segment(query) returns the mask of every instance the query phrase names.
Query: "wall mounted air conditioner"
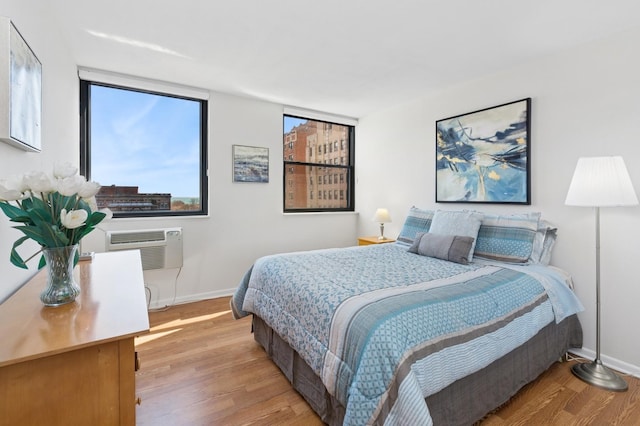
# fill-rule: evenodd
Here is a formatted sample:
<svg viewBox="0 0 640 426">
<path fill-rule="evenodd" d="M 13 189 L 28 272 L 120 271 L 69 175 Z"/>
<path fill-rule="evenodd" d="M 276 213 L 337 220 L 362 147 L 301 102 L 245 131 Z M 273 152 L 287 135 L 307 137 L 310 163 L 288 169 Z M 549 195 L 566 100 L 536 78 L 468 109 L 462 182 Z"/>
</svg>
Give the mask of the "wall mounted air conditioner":
<svg viewBox="0 0 640 426">
<path fill-rule="evenodd" d="M 106 231 L 106 251 L 139 249 L 141 253 L 142 265 L 144 270 L 176 268 L 182 267 L 183 263 L 183 253 L 182 228 L 166 228 L 162 229 L 135 230 L 115 231 Z"/>
</svg>

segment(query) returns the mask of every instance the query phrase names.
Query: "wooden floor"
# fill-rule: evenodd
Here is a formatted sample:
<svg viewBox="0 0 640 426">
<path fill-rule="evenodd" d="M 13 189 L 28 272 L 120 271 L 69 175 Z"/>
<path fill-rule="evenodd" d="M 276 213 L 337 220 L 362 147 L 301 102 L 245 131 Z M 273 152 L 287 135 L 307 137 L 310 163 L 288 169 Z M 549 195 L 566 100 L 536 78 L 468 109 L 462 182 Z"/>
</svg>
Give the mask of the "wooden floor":
<svg viewBox="0 0 640 426">
<path fill-rule="evenodd" d="M 137 373 L 137 393 L 143 401 L 137 409 L 137 424 L 144 425 L 321 425 L 321 421 L 291 386 L 252 337 L 250 318 L 232 320 L 227 297 L 170 307 L 167 311 L 150 313 L 151 333 L 135 340 L 142 368 Z M 569 370 L 570 363 L 557 363 L 532 383 L 525 387 L 507 404 L 481 421 L 480 425 L 640 425 L 640 379 L 628 376 L 629 390 L 623 393 L 610 392 L 590 386 L 573 376 Z"/>
</svg>

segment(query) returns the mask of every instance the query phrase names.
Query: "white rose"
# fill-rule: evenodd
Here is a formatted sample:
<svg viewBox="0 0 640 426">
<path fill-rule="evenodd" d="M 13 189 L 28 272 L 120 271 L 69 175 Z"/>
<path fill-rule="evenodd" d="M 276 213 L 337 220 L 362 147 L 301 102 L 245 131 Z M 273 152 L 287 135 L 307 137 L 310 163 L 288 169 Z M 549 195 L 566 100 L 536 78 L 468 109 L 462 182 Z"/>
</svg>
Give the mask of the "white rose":
<svg viewBox="0 0 640 426">
<path fill-rule="evenodd" d="M 55 186 L 55 182 L 46 174 L 42 172 L 33 171 L 28 173 L 24 175 L 23 179 L 25 187 L 29 189 L 33 192 L 44 193 L 54 192 L 56 190 Z"/>
<path fill-rule="evenodd" d="M 7 188 L 5 187 L 0 183 L 0 201 L 14 201 L 23 199 L 25 197 L 24 193 L 21 192 L 16 190 Z"/>
<path fill-rule="evenodd" d="M 88 213 L 83 209 L 66 211 L 66 209 L 62 209 L 60 213 L 60 220 L 63 226 L 68 229 L 74 229 L 80 227 L 84 225 L 88 217 Z"/>
<path fill-rule="evenodd" d="M 71 196 L 79 193 L 86 183 L 85 177 L 78 175 L 74 175 L 62 179 L 58 179 L 57 186 L 57 191 L 61 194 L 65 196 Z"/>
<path fill-rule="evenodd" d="M 89 198 L 85 198 L 84 200 L 89 206 L 92 212 L 98 211 L 97 201 L 96 200 L 95 196 Z"/>
<path fill-rule="evenodd" d="M 99 191 L 101 187 L 99 183 L 95 182 L 85 182 L 81 189 L 78 191 L 78 195 L 82 198 L 84 199 L 88 199 L 94 197 Z"/>
<path fill-rule="evenodd" d="M 9 201 L 14 201 L 23 199 L 27 197 L 28 193 L 24 184 L 24 180 L 22 176 L 12 176 L 5 179 L 0 179 L 0 200 Z"/>
<path fill-rule="evenodd" d="M 54 177 L 61 179 L 73 176 L 77 173 L 78 169 L 69 162 L 54 162 Z"/>
</svg>

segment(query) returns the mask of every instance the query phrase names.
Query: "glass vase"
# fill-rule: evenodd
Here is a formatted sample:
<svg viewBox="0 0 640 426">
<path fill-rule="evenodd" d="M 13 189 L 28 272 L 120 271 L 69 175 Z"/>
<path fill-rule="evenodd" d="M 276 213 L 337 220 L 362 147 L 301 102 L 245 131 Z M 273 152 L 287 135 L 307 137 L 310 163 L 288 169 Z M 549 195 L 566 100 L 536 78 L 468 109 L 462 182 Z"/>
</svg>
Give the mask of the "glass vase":
<svg viewBox="0 0 640 426">
<path fill-rule="evenodd" d="M 40 299 L 45 306 L 58 306 L 73 302 L 80 293 L 80 289 L 75 281 L 73 273 L 75 256 L 78 249 L 78 244 L 70 246 L 51 248 L 44 248 L 43 251 L 46 261 L 47 274 L 46 281 L 46 286 L 40 295 Z"/>
</svg>

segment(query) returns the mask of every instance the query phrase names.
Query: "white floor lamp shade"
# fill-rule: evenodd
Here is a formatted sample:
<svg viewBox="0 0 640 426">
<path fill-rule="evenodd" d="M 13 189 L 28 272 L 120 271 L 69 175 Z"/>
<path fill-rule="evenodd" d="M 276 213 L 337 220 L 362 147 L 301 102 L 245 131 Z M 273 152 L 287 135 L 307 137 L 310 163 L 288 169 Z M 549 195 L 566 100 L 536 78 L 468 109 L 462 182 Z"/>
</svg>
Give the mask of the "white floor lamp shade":
<svg viewBox="0 0 640 426">
<path fill-rule="evenodd" d="M 614 372 L 603 365 L 600 358 L 600 207 L 629 206 L 638 204 L 638 200 L 622 157 L 615 156 L 613 157 L 587 157 L 579 158 L 565 201 L 565 205 L 595 207 L 596 233 L 596 355 L 595 361 L 588 363 L 580 363 L 573 365 L 572 372 L 578 377 L 589 384 L 613 391 L 625 391 L 628 387 L 626 382 Z"/>
</svg>

